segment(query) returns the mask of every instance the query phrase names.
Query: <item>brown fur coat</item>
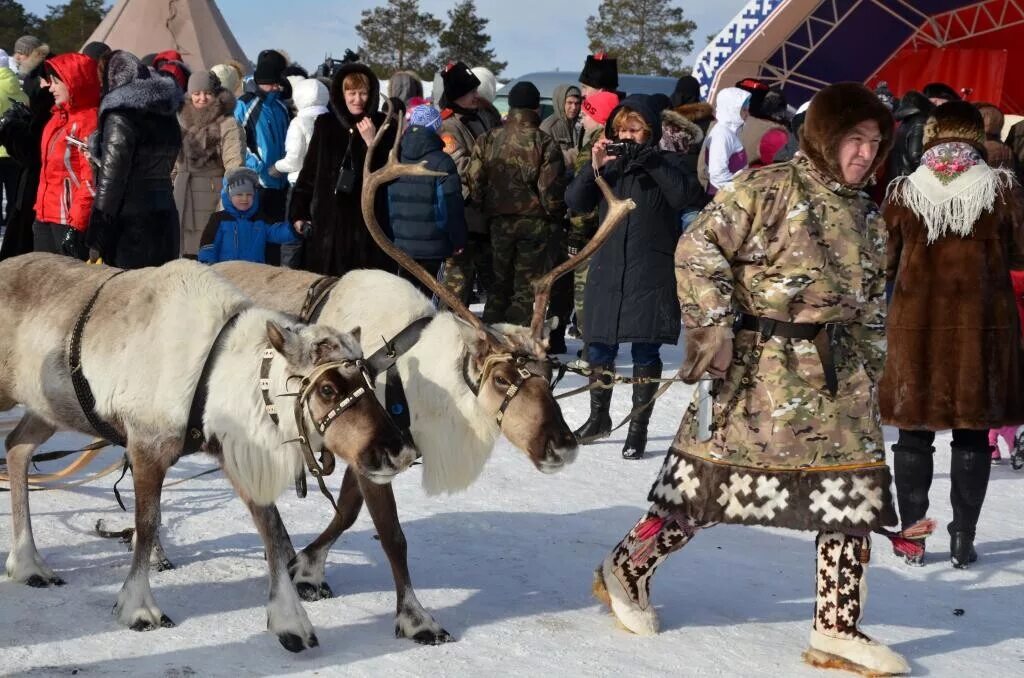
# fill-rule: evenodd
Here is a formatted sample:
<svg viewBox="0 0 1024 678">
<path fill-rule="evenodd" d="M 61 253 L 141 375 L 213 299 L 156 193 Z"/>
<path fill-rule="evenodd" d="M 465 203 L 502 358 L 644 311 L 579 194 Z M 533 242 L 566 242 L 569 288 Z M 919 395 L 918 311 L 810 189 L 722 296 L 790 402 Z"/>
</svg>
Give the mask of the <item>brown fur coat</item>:
<svg viewBox="0 0 1024 678">
<path fill-rule="evenodd" d="M 1020 203 L 1017 193 L 1004 188 L 997 196 L 994 210 L 983 212 L 968 236 L 948 234 L 927 245 L 927 229 L 921 218 L 909 208 L 889 198 L 882 209 L 889 233 L 887 279 L 895 284 L 888 315 L 886 364 L 880 386 L 880 407 L 884 423 L 906 429 L 941 431 L 954 428 L 979 430 L 1024 423 L 1024 384 L 1017 310 L 1009 270 L 1024 270 L 1024 242 L 1020 230 Z"/>
</svg>

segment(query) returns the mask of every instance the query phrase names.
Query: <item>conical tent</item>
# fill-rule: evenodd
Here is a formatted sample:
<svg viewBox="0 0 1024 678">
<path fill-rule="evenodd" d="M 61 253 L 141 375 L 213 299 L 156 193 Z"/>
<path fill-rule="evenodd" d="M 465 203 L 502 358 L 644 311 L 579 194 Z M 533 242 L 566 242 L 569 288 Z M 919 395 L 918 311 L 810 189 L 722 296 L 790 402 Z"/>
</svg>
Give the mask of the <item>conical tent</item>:
<svg viewBox="0 0 1024 678">
<path fill-rule="evenodd" d="M 86 42 L 101 41 L 116 49 L 127 50 L 139 56 L 172 49 L 181 53 L 186 64 L 193 70 L 206 69 L 233 59 L 248 67 L 250 63 L 213 0 L 118 0 Z"/>
</svg>

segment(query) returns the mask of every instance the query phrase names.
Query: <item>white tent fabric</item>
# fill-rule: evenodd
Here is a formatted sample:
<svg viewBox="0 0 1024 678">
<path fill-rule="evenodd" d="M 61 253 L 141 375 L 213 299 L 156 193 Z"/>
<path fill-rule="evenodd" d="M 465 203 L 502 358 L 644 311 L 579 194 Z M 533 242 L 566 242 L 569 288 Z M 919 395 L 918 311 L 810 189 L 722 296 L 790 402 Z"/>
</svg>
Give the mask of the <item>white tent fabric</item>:
<svg viewBox="0 0 1024 678">
<path fill-rule="evenodd" d="M 248 67 L 250 63 L 213 0 L 118 0 L 86 42 L 101 41 L 116 49 L 127 50 L 139 56 L 172 49 L 181 53 L 186 64 L 193 70 L 202 70 L 233 59 Z"/>
</svg>

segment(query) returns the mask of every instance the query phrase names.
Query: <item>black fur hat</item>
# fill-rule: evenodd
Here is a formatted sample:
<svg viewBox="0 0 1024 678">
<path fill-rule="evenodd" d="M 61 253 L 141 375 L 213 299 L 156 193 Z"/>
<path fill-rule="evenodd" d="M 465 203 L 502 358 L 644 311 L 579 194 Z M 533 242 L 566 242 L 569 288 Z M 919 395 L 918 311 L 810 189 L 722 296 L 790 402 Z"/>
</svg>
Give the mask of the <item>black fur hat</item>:
<svg viewBox="0 0 1024 678">
<path fill-rule="evenodd" d="M 616 91 L 618 87 L 618 78 L 617 59 L 610 57 L 602 52 L 592 55 L 588 55 L 583 69 L 579 77 L 579 82 L 584 85 L 606 91 Z"/>
<path fill-rule="evenodd" d="M 283 84 L 284 78 L 284 71 L 288 65 L 286 58 L 279 52 L 275 50 L 265 50 L 259 53 L 253 79 L 256 84 Z"/>
<path fill-rule="evenodd" d="M 447 64 L 442 73 L 442 78 L 444 86 L 443 94 L 446 105 L 450 105 L 454 101 L 478 88 L 481 82 L 467 65 L 460 61 Z"/>
<path fill-rule="evenodd" d="M 947 101 L 958 101 L 962 99 L 953 88 L 947 84 L 939 82 L 927 84 L 923 90 L 924 96 L 930 99 L 941 99 Z"/>
</svg>

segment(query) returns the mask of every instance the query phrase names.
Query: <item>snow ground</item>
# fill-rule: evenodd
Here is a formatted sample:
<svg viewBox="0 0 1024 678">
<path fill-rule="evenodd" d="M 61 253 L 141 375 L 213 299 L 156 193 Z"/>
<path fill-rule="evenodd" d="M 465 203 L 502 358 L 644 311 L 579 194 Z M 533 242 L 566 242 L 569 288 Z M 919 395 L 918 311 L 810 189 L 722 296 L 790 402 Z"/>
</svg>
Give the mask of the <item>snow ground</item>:
<svg viewBox="0 0 1024 678">
<path fill-rule="evenodd" d="M 130 562 L 125 546 L 92 533 L 98 517 L 119 528 L 131 524 L 113 500 L 112 476 L 69 491 L 36 492 L 31 495 L 36 541 L 47 562 L 68 582 L 65 587 L 38 591 L 0 577 L 0 674 L 40 676 L 381 676 L 563 675 L 568 676 L 823 676 L 801 662 L 813 605 L 813 534 L 725 525 L 706 531 L 663 565 L 653 587 L 664 630 L 655 638 L 637 638 L 620 629 L 590 596 L 592 569 L 641 515 L 647 494 L 691 391 L 679 384 L 657 404 L 651 429 L 650 457 L 635 463 L 619 458 L 623 433 L 613 434 L 607 443 L 582 448 L 578 462 L 561 474 L 544 477 L 502 439 L 480 481 L 464 494 L 429 499 L 419 487 L 419 471 L 413 468 L 394 483 L 409 546 L 410 566 L 420 599 L 459 642 L 428 648 L 392 637 L 394 596 L 389 568 L 365 513 L 329 556 L 326 575 L 338 598 L 306 605 L 322 647 L 293 656 L 265 628 L 266 573 L 261 545 L 247 512 L 220 473 L 165 489 L 163 540 L 176 570 L 152 575 L 154 596 L 178 627 L 140 634 L 119 627 L 110 613 Z M 1024 601 L 1024 472 L 995 467 L 977 540 L 980 560 L 970 571 L 956 571 L 947 564 L 949 436 L 939 438 L 931 515 L 941 523 L 926 567 L 912 569 L 897 563 L 882 540 L 876 538 L 865 629 L 909 658 L 916 676 L 1024 676 L 1024 645 L 1021 641 Z M 278 504 L 297 547 L 307 544 L 328 523 L 330 507 L 314 489 L 304 501 L 287 492 Z M 0 554 L 11 545 L 9 495 L 0 495 Z M 586 417 L 586 396 L 563 401 L 568 423 L 576 426 Z M 171 481 L 210 467 L 209 458 L 187 459 L 172 471 Z M 62 433 L 43 449 L 61 449 L 86 442 L 83 436 Z M 622 417 L 629 409 L 627 389 L 616 390 L 612 413 Z M 679 348 L 665 350 L 667 375 L 678 369 Z M 97 469 L 118 457 L 110 450 L 93 463 Z M 619 368 L 629 370 L 628 352 L 624 349 Z M 570 377 L 559 390 L 580 385 Z"/>
</svg>

